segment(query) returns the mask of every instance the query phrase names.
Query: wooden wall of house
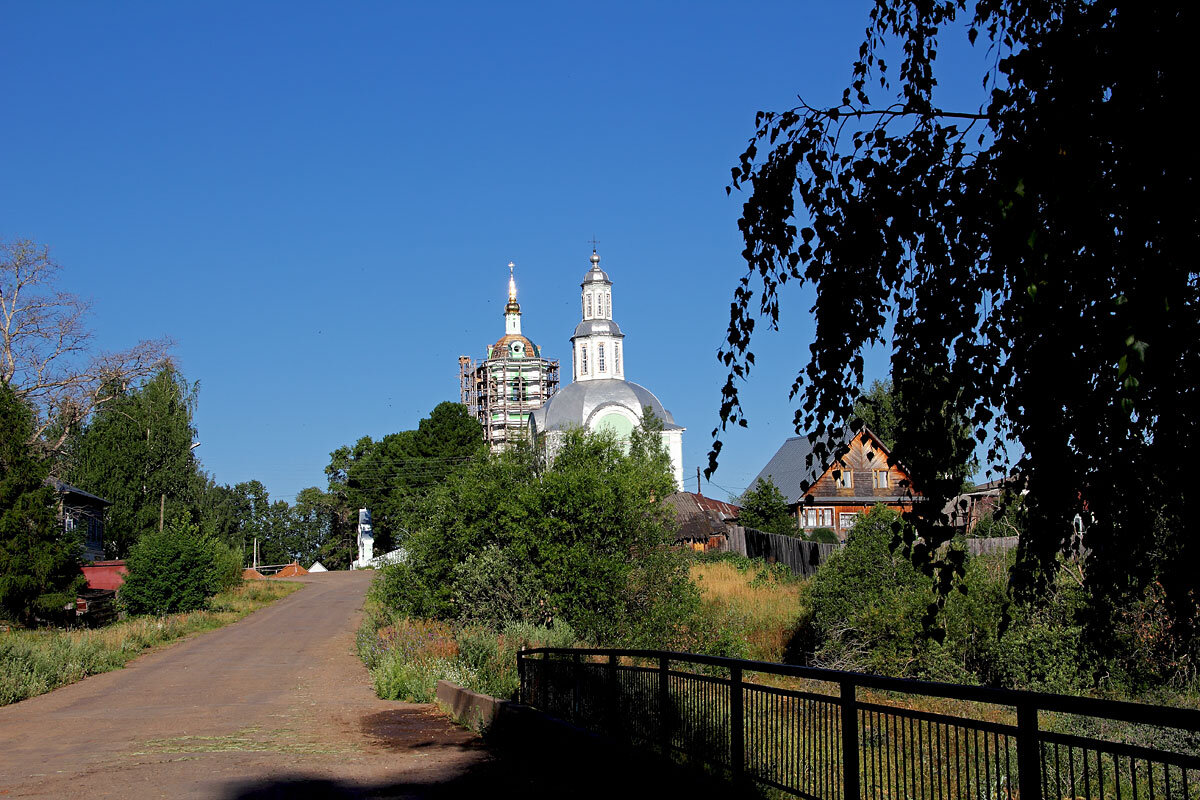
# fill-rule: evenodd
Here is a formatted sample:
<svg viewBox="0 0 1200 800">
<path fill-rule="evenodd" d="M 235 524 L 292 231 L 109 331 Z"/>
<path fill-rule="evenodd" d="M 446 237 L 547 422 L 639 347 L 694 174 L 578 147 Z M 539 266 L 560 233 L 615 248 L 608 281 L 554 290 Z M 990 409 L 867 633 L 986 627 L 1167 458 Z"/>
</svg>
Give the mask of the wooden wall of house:
<svg viewBox="0 0 1200 800">
<path fill-rule="evenodd" d="M 823 498 L 840 496 L 853 497 L 894 497 L 906 493 L 906 487 L 901 487 L 901 481 L 908 481 L 908 475 L 896 465 L 888 466 L 885 452 L 880 443 L 872 437 L 868 437 L 868 444 L 863 443 L 863 434 L 853 438 L 849 451 L 841 460 L 845 467 L 836 464 L 825 471 L 810 490 L 809 494 Z M 848 488 L 838 488 L 834 475 L 834 469 L 851 471 L 854 483 Z M 888 470 L 888 486 L 884 488 L 874 488 L 873 473 L 877 470 Z"/>
</svg>

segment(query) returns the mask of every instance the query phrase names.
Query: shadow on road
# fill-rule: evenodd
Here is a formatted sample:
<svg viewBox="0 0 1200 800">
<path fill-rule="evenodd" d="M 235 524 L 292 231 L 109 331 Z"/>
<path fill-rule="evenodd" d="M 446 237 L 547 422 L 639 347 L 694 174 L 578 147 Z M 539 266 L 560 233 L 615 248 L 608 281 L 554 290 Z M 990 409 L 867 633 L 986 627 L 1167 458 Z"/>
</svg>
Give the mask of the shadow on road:
<svg viewBox="0 0 1200 800">
<path fill-rule="evenodd" d="M 663 798 L 686 797 L 690 800 L 727 799 L 738 796 L 727 783 L 676 768 L 635 758 L 620 761 L 594 758 L 585 753 L 571 758 L 550 759 L 539 756 L 537 752 L 503 753 L 485 745 L 488 753 L 485 759 L 452 776 L 434 771 L 416 772 L 399 780 L 382 783 L 339 781 L 301 774 L 277 777 L 268 781 L 249 780 L 227 785 L 219 800 L 340 800 L 344 798 L 467 798 L 520 796 L 562 798 L 577 800 L 624 798 Z"/>
</svg>

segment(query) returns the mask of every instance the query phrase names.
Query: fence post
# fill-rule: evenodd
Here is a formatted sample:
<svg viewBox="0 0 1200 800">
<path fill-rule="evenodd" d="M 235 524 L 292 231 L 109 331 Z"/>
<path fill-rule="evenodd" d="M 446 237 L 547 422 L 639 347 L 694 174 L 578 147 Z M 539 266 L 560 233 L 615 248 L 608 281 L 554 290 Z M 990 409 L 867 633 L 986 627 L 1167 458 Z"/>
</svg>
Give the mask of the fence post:
<svg viewBox="0 0 1200 800">
<path fill-rule="evenodd" d="M 673 736 L 673 726 L 672 711 L 670 702 L 669 669 L 670 659 L 662 655 L 659 659 L 659 678 L 658 697 L 660 733 L 660 744 L 663 756 L 670 756 Z"/>
<path fill-rule="evenodd" d="M 518 688 L 518 703 L 527 703 L 526 668 L 524 653 L 525 648 L 521 647 L 517 654 L 517 664 L 519 685 Z"/>
<path fill-rule="evenodd" d="M 856 685 L 851 681 L 843 681 L 840 685 L 841 709 L 841 732 L 843 800 L 859 800 L 860 793 L 858 716 L 856 698 Z"/>
<path fill-rule="evenodd" d="M 607 671 L 608 681 L 608 721 L 609 733 L 614 739 L 619 739 L 622 729 L 621 721 L 619 717 L 619 698 L 617 674 L 617 668 L 618 658 L 616 654 L 609 653 Z"/>
<path fill-rule="evenodd" d="M 1018 783 L 1021 800 L 1042 800 L 1042 787 L 1040 761 L 1040 745 L 1038 737 L 1038 709 L 1031 701 L 1023 701 L 1017 705 L 1017 745 Z"/>
<path fill-rule="evenodd" d="M 744 697 L 742 668 L 738 666 L 730 666 L 730 675 L 729 701 L 730 711 L 730 764 L 735 782 L 741 781 L 744 775 L 745 760 L 744 723 Z"/>
<path fill-rule="evenodd" d="M 580 724 L 580 695 L 581 657 L 579 653 L 573 653 L 572 680 L 571 721 L 576 724 Z"/>
</svg>

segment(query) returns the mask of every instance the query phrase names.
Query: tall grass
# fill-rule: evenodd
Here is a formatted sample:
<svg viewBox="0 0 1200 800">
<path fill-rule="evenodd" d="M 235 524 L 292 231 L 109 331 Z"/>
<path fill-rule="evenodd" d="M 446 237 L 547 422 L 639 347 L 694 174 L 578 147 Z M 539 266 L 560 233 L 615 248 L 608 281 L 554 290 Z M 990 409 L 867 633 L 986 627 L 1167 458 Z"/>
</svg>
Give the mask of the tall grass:
<svg viewBox="0 0 1200 800">
<path fill-rule="evenodd" d="M 302 584 L 278 582 L 249 582 L 211 597 L 207 610 L 160 616 L 133 617 L 102 628 L 74 630 L 51 629 L 0 633 L 0 706 L 36 696 L 92 675 L 118 669 L 145 651 L 196 633 L 221 627 L 299 589 Z"/>
<path fill-rule="evenodd" d="M 789 641 L 807 611 L 804 601 L 805 580 L 794 577 L 786 568 L 743 559 L 738 561 L 695 562 L 691 568 L 691 578 L 701 590 L 702 613 L 709 627 L 725 637 L 736 636 L 737 640 L 728 655 L 767 661 L 782 661 Z"/>
<path fill-rule="evenodd" d="M 437 681 L 446 680 L 476 692 L 502 698 L 515 698 L 518 689 L 517 652 L 524 647 L 568 647 L 576 644 L 576 635 L 568 626 L 561 624 L 552 629 L 520 623 L 511 623 L 498 630 L 478 625 L 457 626 L 435 620 L 394 617 L 375 606 L 366 616 L 357 638 L 358 652 L 371 674 L 376 694 L 384 699 L 423 703 L 433 701 Z"/>
</svg>

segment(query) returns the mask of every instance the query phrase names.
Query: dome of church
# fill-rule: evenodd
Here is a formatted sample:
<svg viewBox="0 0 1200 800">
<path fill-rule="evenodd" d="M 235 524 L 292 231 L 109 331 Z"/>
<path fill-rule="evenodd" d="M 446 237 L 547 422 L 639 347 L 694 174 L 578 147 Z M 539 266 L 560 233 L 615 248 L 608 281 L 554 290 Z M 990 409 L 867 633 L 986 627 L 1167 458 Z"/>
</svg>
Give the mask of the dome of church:
<svg viewBox="0 0 1200 800">
<path fill-rule="evenodd" d="M 505 357 L 511 357 L 514 343 L 519 343 L 522 357 L 533 358 L 540 358 L 540 349 L 530 340 L 522 334 L 506 334 L 496 341 L 490 350 L 490 357 L 498 358 Z"/>
<path fill-rule="evenodd" d="M 583 280 L 583 284 L 591 282 L 602 282 L 612 284 L 608 274 L 599 267 L 600 257 L 594 250 L 590 260 L 591 266 L 588 273 L 586 273 Z"/>
<path fill-rule="evenodd" d="M 572 427 L 592 428 L 594 421 L 602 416 L 606 410 L 616 406 L 622 407 L 641 418 L 644 407 L 649 406 L 667 430 L 678 429 L 670 412 L 666 410 L 656 396 L 647 389 L 633 382 L 616 379 L 600 379 L 570 383 L 554 395 L 545 406 L 533 413 L 536 430 L 541 431 L 563 430 Z"/>
<path fill-rule="evenodd" d="M 592 319 L 581 321 L 577 326 L 573 335 L 573 338 L 595 334 L 605 334 L 620 337 L 624 336 L 619 326 L 614 320 L 606 319 Z"/>
</svg>

